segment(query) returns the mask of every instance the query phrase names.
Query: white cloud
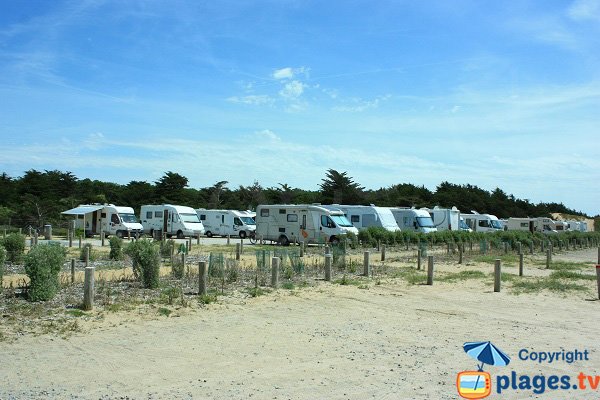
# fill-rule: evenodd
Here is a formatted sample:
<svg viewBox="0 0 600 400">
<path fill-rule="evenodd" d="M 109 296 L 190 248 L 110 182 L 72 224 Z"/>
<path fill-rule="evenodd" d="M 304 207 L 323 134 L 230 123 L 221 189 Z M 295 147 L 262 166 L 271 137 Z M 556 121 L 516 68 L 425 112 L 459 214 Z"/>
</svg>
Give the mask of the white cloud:
<svg viewBox="0 0 600 400">
<path fill-rule="evenodd" d="M 237 103 L 253 105 L 258 105 L 269 104 L 274 101 L 267 95 L 248 95 L 246 96 L 234 96 L 227 98 L 227 101 L 234 103 Z"/>
<path fill-rule="evenodd" d="M 600 0 L 576 0 L 571 6 L 568 10 L 568 16 L 574 20 L 591 20 L 600 21 Z"/>
<path fill-rule="evenodd" d="M 272 75 L 274 79 L 289 79 L 293 78 L 294 74 L 293 69 L 289 67 L 284 68 L 280 69 L 274 71 Z"/>
<path fill-rule="evenodd" d="M 265 129 L 257 132 L 253 135 L 259 139 L 267 140 L 273 142 L 278 142 L 281 140 L 279 136 L 275 133 L 269 129 Z"/>
<path fill-rule="evenodd" d="M 292 80 L 294 81 L 289 82 L 284 85 L 283 89 L 278 92 L 284 98 L 290 100 L 296 99 L 300 97 L 304 91 L 305 85 L 301 82 L 297 80 Z"/>
<path fill-rule="evenodd" d="M 373 100 L 364 100 L 360 98 L 353 98 L 345 101 L 340 105 L 335 106 L 332 108 L 334 111 L 347 112 L 362 112 L 368 109 L 373 109 L 378 108 L 381 103 L 391 98 L 391 94 L 377 97 Z M 337 93 L 336 96 L 331 98 L 337 98 Z"/>
</svg>

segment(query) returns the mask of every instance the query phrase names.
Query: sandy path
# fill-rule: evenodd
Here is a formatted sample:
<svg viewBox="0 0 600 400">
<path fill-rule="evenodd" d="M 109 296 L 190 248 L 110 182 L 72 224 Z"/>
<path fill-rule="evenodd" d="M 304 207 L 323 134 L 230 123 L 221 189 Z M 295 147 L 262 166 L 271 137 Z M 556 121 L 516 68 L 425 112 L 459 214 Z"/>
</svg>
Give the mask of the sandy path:
<svg viewBox="0 0 600 400">
<path fill-rule="evenodd" d="M 23 338 L 12 344 L 0 343 L 0 398 L 107 398 L 232 399 L 457 399 L 455 384 L 457 371 L 475 369 L 475 362 L 462 351 L 462 344 L 467 341 L 491 340 L 511 356 L 514 362 L 508 367 L 488 367 L 493 376 L 516 371 L 520 374 L 568 374 L 575 376 L 581 371 L 600 375 L 600 352 L 598 339 L 600 302 L 546 294 L 517 296 L 506 293 L 492 293 L 489 284 L 468 281 L 451 284 L 436 283 L 433 287 L 389 283 L 364 289 L 326 284 L 296 292 L 282 291 L 252 300 L 230 299 L 183 317 L 146 320 L 136 317 L 124 322 L 120 313 L 100 323 L 101 327 L 65 340 L 47 336 Z M 520 348 L 548 351 L 587 349 L 591 350 L 591 360 L 574 364 L 560 363 L 542 365 L 517 359 Z M 530 392 L 506 391 L 502 396 L 515 399 L 536 398 Z M 539 398 L 574 398 L 570 391 L 543 394 Z M 579 393 L 577 398 L 598 398 L 598 392 Z"/>
</svg>

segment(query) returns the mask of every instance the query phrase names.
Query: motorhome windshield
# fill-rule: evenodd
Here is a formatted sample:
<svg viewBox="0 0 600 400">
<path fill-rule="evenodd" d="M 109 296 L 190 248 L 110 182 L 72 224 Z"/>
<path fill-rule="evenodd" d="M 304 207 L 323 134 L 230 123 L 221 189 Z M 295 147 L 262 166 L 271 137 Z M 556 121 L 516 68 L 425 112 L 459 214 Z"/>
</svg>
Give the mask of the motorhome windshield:
<svg viewBox="0 0 600 400">
<path fill-rule="evenodd" d="M 490 220 L 490 224 L 492 228 L 497 229 L 503 229 L 503 227 L 499 220 Z"/>
<path fill-rule="evenodd" d="M 463 219 L 460 219 L 459 223 L 460 229 L 462 229 L 466 230 L 470 229 L 469 227 Z"/>
<path fill-rule="evenodd" d="M 120 213 L 119 215 L 124 223 L 136 223 L 138 222 L 136 216 L 133 214 L 128 214 L 130 213 L 124 214 L 126 213 Z"/>
<path fill-rule="evenodd" d="M 249 225 L 256 225 L 256 223 L 253 218 L 249 217 L 240 217 L 241 220 L 244 224 Z"/>
<path fill-rule="evenodd" d="M 434 226 L 433 221 L 431 217 L 416 217 L 417 222 L 420 227 L 427 228 L 433 228 Z"/>
<path fill-rule="evenodd" d="M 195 213 L 181 213 L 179 214 L 182 221 L 182 222 L 195 223 L 199 223 L 200 221 L 197 214 Z"/>
<path fill-rule="evenodd" d="M 331 218 L 338 226 L 343 227 L 351 227 L 353 226 L 348 220 L 345 216 L 335 215 L 331 215 Z"/>
</svg>

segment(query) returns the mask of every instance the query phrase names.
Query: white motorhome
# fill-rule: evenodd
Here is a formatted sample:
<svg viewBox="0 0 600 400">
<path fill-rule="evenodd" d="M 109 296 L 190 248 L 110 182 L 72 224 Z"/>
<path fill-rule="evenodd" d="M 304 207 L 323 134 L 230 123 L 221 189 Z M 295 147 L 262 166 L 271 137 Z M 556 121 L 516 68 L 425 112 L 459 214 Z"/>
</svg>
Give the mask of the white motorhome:
<svg viewBox="0 0 600 400">
<path fill-rule="evenodd" d="M 554 221 L 556 231 L 560 233 L 564 232 L 568 230 L 568 224 L 564 221 Z"/>
<path fill-rule="evenodd" d="M 153 236 L 155 231 L 165 232 L 168 238 L 174 235 L 180 239 L 187 237 L 197 237 L 204 232 L 203 226 L 193 208 L 184 206 L 168 204 L 160 205 L 142 205 L 140 212 L 140 220 L 144 228 L 144 232 Z"/>
<path fill-rule="evenodd" d="M 471 214 L 461 214 L 461 216 L 465 221 L 468 226 L 475 232 L 495 232 L 503 230 L 503 226 L 500 222 L 496 216 L 489 214 L 480 214 L 475 211 L 471 211 Z"/>
<path fill-rule="evenodd" d="M 226 210 L 217 210 L 197 209 L 196 212 L 204 226 L 205 234 L 207 237 L 218 236 L 239 236 L 240 238 L 253 237 L 256 229 L 256 225 L 252 212 L 248 211 Z"/>
<path fill-rule="evenodd" d="M 427 233 L 438 231 L 437 230 L 429 213 L 423 209 L 408 208 L 400 207 L 392 207 L 390 209 L 397 223 L 401 230 L 413 231 Z"/>
<path fill-rule="evenodd" d="M 88 205 L 79 205 L 78 207 L 63 212 L 60 214 L 75 216 L 75 229 L 84 229 L 86 237 L 90 237 L 101 233 L 102 232 L 107 236 L 114 235 L 121 238 L 128 235 L 135 236 L 140 236 L 143 232 L 143 227 L 137 220 L 134 214 L 134 210 L 130 207 L 116 206 L 112 204 L 92 204 Z"/>
<path fill-rule="evenodd" d="M 518 217 L 509 217 L 506 226 L 508 231 L 525 231 L 534 232 L 535 228 L 534 219 L 530 218 Z"/>
<path fill-rule="evenodd" d="M 332 209 L 340 209 L 355 228 L 361 229 L 373 226 L 378 227 L 382 227 L 389 231 L 400 231 L 395 219 L 391 211 L 388 207 L 379 207 L 372 205 L 368 206 L 360 205 L 345 205 L 333 204 L 330 206 L 324 206 L 325 208 Z"/>
<path fill-rule="evenodd" d="M 461 227 L 460 220 L 461 222 L 460 212 L 455 206 L 450 209 L 436 206 L 433 209 L 423 208 L 423 210 L 427 211 L 432 218 L 434 226 L 436 227 L 438 231 L 444 231 L 448 230 L 453 231 L 463 230 L 469 230 L 468 225 L 465 229 Z"/>
<path fill-rule="evenodd" d="M 555 223 L 552 219 L 544 217 L 533 218 L 534 222 L 535 231 L 540 232 L 546 234 L 551 234 L 558 233 L 556 229 Z"/>
<path fill-rule="evenodd" d="M 350 223 L 341 210 L 327 208 L 320 205 L 295 205 L 285 204 L 283 205 L 258 205 L 256 212 L 256 232 L 257 238 L 277 242 L 282 245 L 287 245 L 291 242 L 300 242 L 311 243 L 328 242 L 335 243 L 339 242 L 341 236 L 349 233 L 358 234 L 358 230 Z"/>
<path fill-rule="evenodd" d="M 568 226 L 568 230 L 571 231 L 581 231 L 581 223 L 580 221 L 568 220 L 564 222 L 566 222 Z"/>
</svg>

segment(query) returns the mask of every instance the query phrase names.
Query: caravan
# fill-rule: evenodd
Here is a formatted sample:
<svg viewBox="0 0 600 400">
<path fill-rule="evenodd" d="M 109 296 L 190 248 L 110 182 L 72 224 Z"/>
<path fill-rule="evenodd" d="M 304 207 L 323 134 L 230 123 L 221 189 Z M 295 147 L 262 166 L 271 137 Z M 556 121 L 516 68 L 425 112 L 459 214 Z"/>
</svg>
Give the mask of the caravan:
<svg viewBox="0 0 600 400">
<path fill-rule="evenodd" d="M 466 230 L 470 230 L 467 225 L 465 230 L 464 220 L 461 227 L 461 222 L 460 211 L 455 207 L 450 208 L 452 209 L 443 208 L 436 206 L 432 209 L 428 209 L 424 208 L 424 210 L 428 212 L 432 218 L 433 224 L 437 229 L 439 231 L 443 231 L 447 230 L 452 231 Z"/>
<path fill-rule="evenodd" d="M 355 228 L 359 229 L 367 228 L 372 226 L 385 228 L 387 230 L 393 232 L 400 230 L 390 209 L 386 207 L 379 207 L 372 205 L 368 206 L 358 205 L 345 205 L 333 204 L 330 206 L 322 206 L 329 209 L 340 209 Z"/>
<path fill-rule="evenodd" d="M 529 218 L 509 217 L 506 226 L 508 231 L 524 231 L 535 232 L 535 223 L 533 218 Z"/>
<path fill-rule="evenodd" d="M 338 243 L 341 236 L 349 233 L 358 234 L 358 230 L 350 223 L 341 210 L 317 205 L 258 205 L 256 212 L 256 232 L 257 238 L 276 242 L 282 245 L 287 245 L 291 242 L 317 243 L 322 242 Z"/>
<path fill-rule="evenodd" d="M 207 237 L 218 236 L 239 236 L 240 238 L 253 237 L 256 229 L 256 225 L 252 212 L 248 211 L 226 210 L 215 210 L 197 209 L 196 212 L 204 226 L 205 234 Z"/>
<path fill-rule="evenodd" d="M 130 207 L 116 206 L 112 204 L 92 204 L 90 205 L 79 205 L 78 207 L 62 212 L 63 215 L 70 215 L 75 217 L 75 221 L 74 225 L 76 229 L 84 229 L 86 237 L 91 237 L 102 232 L 107 236 L 114 235 L 121 238 L 129 235 L 134 236 L 138 236 L 142 234 L 143 228 L 134 215 L 134 210 Z"/>
<path fill-rule="evenodd" d="M 471 214 L 461 214 L 465 221 L 468 226 L 475 232 L 497 232 L 503 230 L 503 226 L 500 222 L 496 216 L 488 214 L 480 214 L 475 211 L 471 211 Z"/>
<path fill-rule="evenodd" d="M 181 239 L 185 237 L 197 237 L 203 233 L 204 229 L 194 209 L 190 207 L 166 204 L 160 205 L 145 205 L 141 206 L 140 219 L 145 232 L 153 236 L 155 231 L 165 232 L 168 238 L 174 235 Z"/>
<path fill-rule="evenodd" d="M 433 232 L 437 231 L 432 219 L 428 212 L 422 209 L 397 207 L 390 209 L 395 219 L 397 224 L 401 230 L 413 231 L 425 233 Z"/>
</svg>

